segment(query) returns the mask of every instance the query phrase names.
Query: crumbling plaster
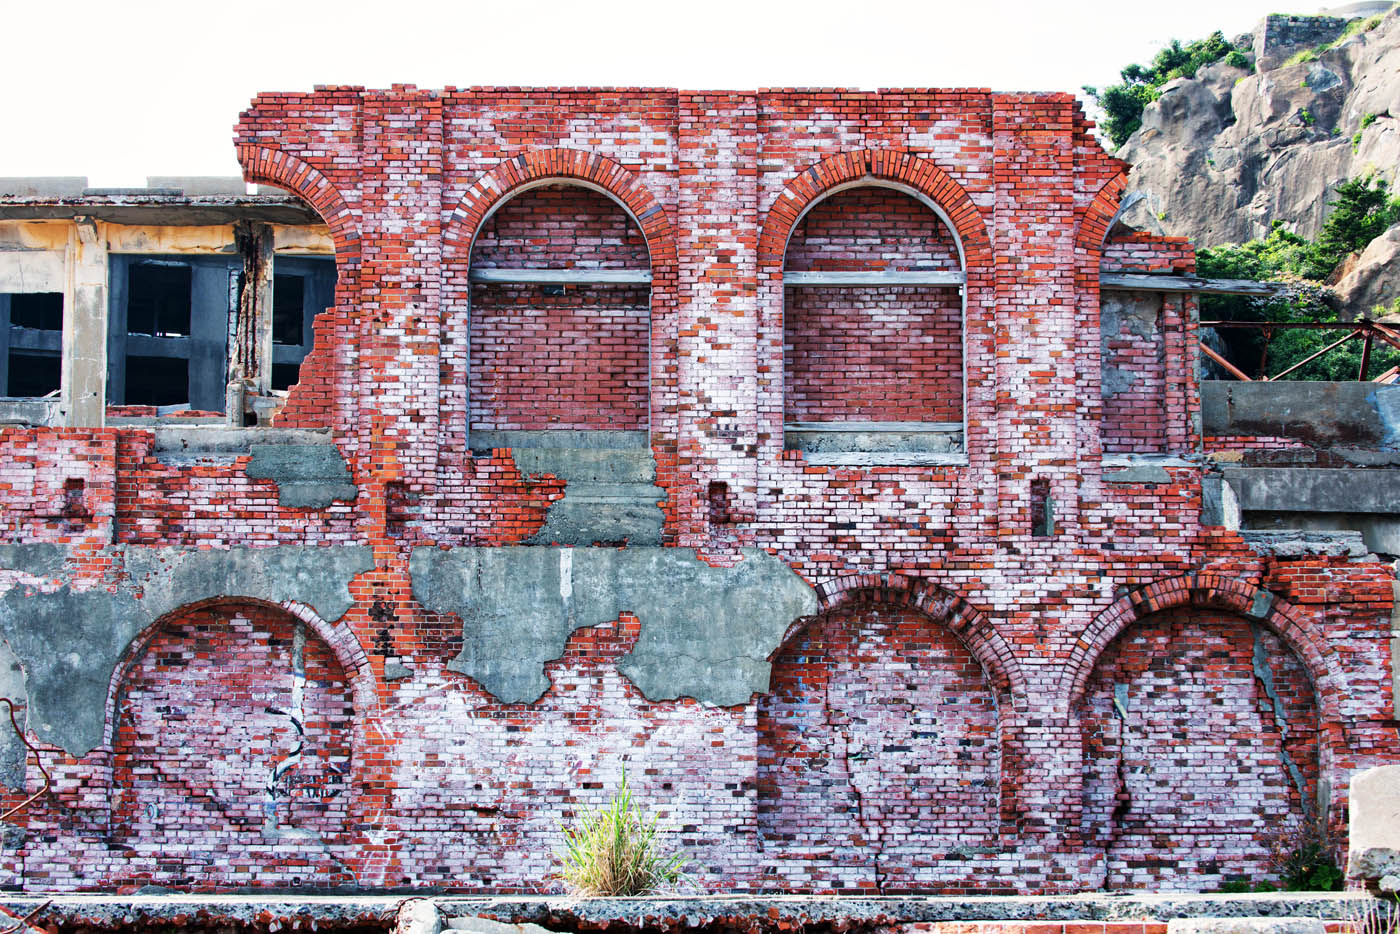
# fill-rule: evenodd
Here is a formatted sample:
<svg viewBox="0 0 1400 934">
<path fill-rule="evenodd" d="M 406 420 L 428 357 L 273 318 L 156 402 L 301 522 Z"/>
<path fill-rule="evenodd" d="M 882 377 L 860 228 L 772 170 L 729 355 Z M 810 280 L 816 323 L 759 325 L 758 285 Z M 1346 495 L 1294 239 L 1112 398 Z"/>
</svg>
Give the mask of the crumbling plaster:
<svg viewBox="0 0 1400 934">
<path fill-rule="evenodd" d="M 414 549 L 410 563 L 414 597 L 430 610 L 457 614 L 463 621 L 463 649 L 447 667 L 472 677 L 497 698 L 508 703 L 534 702 L 550 688 L 544 663 L 562 656 L 570 632 L 607 622 L 624 612 L 635 614 L 641 622 L 641 637 L 619 668 L 651 701 L 689 697 L 721 705 L 741 704 L 768 688 L 771 655 L 794 618 L 814 614 L 818 607 L 815 591 L 782 562 L 760 549 L 743 549 L 743 560 L 732 567 L 709 567 L 689 549 L 512 547 L 500 548 Z"/>
<path fill-rule="evenodd" d="M 339 619 L 351 605 L 350 579 L 373 568 L 372 551 L 365 547 L 280 546 L 269 548 L 113 548 L 112 556 L 127 576 L 110 586 L 81 589 L 55 578 L 51 546 L 12 546 L 0 555 L 0 564 L 30 576 L 30 583 L 12 585 L 0 598 L 0 632 L 23 667 L 31 728 L 44 740 L 80 757 L 103 742 L 107 696 L 113 673 L 135 638 L 159 619 L 183 606 L 220 598 L 303 603 L 329 622 Z"/>
</svg>

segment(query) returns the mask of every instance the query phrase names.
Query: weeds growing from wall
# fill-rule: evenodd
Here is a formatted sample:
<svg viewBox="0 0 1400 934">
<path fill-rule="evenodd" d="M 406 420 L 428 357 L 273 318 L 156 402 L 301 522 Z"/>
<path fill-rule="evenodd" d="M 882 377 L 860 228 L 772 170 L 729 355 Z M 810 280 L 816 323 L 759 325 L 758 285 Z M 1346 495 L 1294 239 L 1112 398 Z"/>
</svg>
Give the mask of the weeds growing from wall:
<svg viewBox="0 0 1400 934">
<path fill-rule="evenodd" d="M 657 816 L 647 818 L 633 798 L 624 773 L 618 790 L 606 807 L 586 814 L 574 826 L 563 828 L 564 848 L 556 854 L 562 866 L 560 876 L 572 894 L 583 896 L 632 896 L 649 894 L 682 881 L 685 858 L 680 854 L 665 854 L 657 838 Z"/>
</svg>

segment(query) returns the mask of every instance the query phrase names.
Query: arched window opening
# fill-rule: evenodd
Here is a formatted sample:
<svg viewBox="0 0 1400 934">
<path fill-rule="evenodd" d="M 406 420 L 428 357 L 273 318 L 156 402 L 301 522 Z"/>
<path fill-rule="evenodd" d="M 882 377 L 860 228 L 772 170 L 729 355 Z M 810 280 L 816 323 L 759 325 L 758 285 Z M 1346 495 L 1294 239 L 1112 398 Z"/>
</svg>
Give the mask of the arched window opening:
<svg viewBox="0 0 1400 934">
<path fill-rule="evenodd" d="M 1103 852 L 1107 888 L 1215 891 L 1226 883 L 1277 883 L 1275 859 L 1314 835 L 1317 827 L 1320 724 L 1317 698 L 1304 664 L 1278 636 L 1262 625 L 1219 610 L 1177 608 L 1140 619 L 1116 638 L 1098 660 L 1075 709 L 1083 732 L 1083 831 L 1085 846 Z"/>
<path fill-rule="evenodd" d="M 472 246 L 470 262 L 470 428 L 473 446 L 507 447 L 499 433 L 554 431 L 639 433 L 644 446 L 649 412 L 650 264 L 646 240 L 635 219 L 608 195 L 578 183 L 551 182 L 529 189 L 507 201 L 484 222 Z"/>
<path fill-rule="evenodd" d="M 785 434 L 787 447 L 805 451 L 810 462 L 856 454 L 875 455 L 884 463 L 923 463 L 963 452 L 964 367 L 963 332 L 965 274 L 960 245 L 950 226 L 930 202 L 905 187 L 865 184 L 837 189 L 810 207 L 789 238 L 784 265 Z"/>
</svg>

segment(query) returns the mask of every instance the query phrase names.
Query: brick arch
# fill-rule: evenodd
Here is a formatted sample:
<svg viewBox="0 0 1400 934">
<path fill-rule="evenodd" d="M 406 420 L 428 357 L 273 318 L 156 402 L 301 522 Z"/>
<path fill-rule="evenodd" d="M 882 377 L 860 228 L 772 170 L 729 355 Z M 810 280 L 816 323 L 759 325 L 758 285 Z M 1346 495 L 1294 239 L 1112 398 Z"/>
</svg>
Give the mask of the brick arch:
<svg viewBox="0 0 1400 934">
<path fill-rule="evenodd" d="M 1197 573 L 1156 581 L 1131 590 L 1097 615 L 1076 641 L 1063 670 L 1059 693 L 1068 710 L 1082 698 L 1089 678 L 1103 651 L 1136 621 L 1165 610 L 1183 607 L 1210 608 L 1233 612 L 1248 621 L 1258 621 L 1277 634 L 1301 660 L 1315 687 L 1322 721 L 1335 721 L 1338 717 L 1337 699 L 1346 689 L 1334 652 L 1291 606 L 1273 594 L 1244 581 L 1213 573 Z"/>
<path fill-rule="evenodd" d="M 848 575 L 823 583 L 816 588 L 820 611 L 816 616 L 800 618 L 790 626 L 779 645 L 769 657 L 773 658 L 808 628 L 813 620 L 834 611 L 866 605 L 890 605 L 911 610 L 934 622 L 943 624 L 958 638 L 983 668 L 996 694 L 1010 697 L 1015 703 L 1024 697 L 1026 684 L 1018 662 L 1009 645 L 982 612 L 957 595 L 930 581 L 893 572 L 881 574 Z"/>
<path fill-rule="evenodd" d="M 311 205 L 328 225 L 334 242 L 338 265 L 357 266 L 360 258 L 360 233 L 358 223 L 354 213 L 336 188 L 319 170 L 295 156 L 277 149 L 241 143 L 237 148 L 237 157 L 243 168 L 245 181 L 274 185 L 290 190 Z"/>
<path fill-rule="evenodd" d="M 276 602 L 241 596 L 221 596 L 185 604 L 162 615 L 147 626 L 129 642 L 113 672 L 107 691 L 105 737 L 106 744 L 110 747 L 115 739 L 116 712 L 115 707 L 118 690 L 133 666 L 170 621 L 190 612 L 217 606 L 262 608 L 279 611 L 305 623 L 328 648 L 345 673 L 351 688 L 351 695 L 357 721 L 363 723 L 366 718 L 377 713 L 379 706 L 375 679 L 368 656 L 352 629 L 342 620 L 328 622 L 307 605 L 296 601 Z"/>
<path fill-rule="evenodd" d="M 866 149 L 836 154 L 807 168 L 789 181 L 768 212 L 759 241 L 759 267 L 781 267 L 790 234 L 809 207 L 833 190 L 866 180 L 894 182 L 904 185 L 926 196 L 944 211 L 962 247 L 966 269 L 991 266 L 991 246 L 983 216 L 965 190 L 945 172 L 930 161 L 905 151 L 890 149 Z"/>
<path fill-rule="evenodd" d="M 553 148 L 527 152 L 499 163 L 471 186 L 453 211 L 443 233 L 444 252 L 466 258 L 477 233 L 498 207 L 521 189 L 552 181 L 585 183 L 600 190 L 621 204 L 639 225 L 650 249 L 652 267 L 672 265 L 675 260 L 674 230 L 667 212 L 636 175 L 617 162 L 603 155 L 567 148 Z"/>
<path fill-rule="evenodd" d="M 1107 236 L 1117 215 L 1124 190 L 1128 183 L 1128 174 L 1123 170 L 1105 183 L 1085 210 L 1080 220 L 1076 233 L 1076 248 L 1083 254 L 1092 254 L 1094 268 L 1097 273 L 1097 262 Z"/>
</svg>

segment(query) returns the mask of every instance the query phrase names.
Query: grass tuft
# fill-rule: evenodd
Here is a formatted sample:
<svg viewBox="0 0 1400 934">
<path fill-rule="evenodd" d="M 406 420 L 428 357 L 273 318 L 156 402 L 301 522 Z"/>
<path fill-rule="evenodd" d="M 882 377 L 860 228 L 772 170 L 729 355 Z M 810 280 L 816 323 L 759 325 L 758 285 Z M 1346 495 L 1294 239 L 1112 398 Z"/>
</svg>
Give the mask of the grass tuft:
<svg viewBox="0 0 1400 934">
<path fill-rule="evenodd" d="M 560 876 L 572 894 L 584 896 L 632 896 L 650 894 L 665 886 L 673 886 L 682 880 L 683 855 L 664 853 L 657 839 L 656 816 L 647 819 L 633 798 L 624 774 L 618 790 L 606 807 L 584 815 L 575 826 L 563 829 L 564 848 L 555 855 L 562 865 Z"/>
</svg>

